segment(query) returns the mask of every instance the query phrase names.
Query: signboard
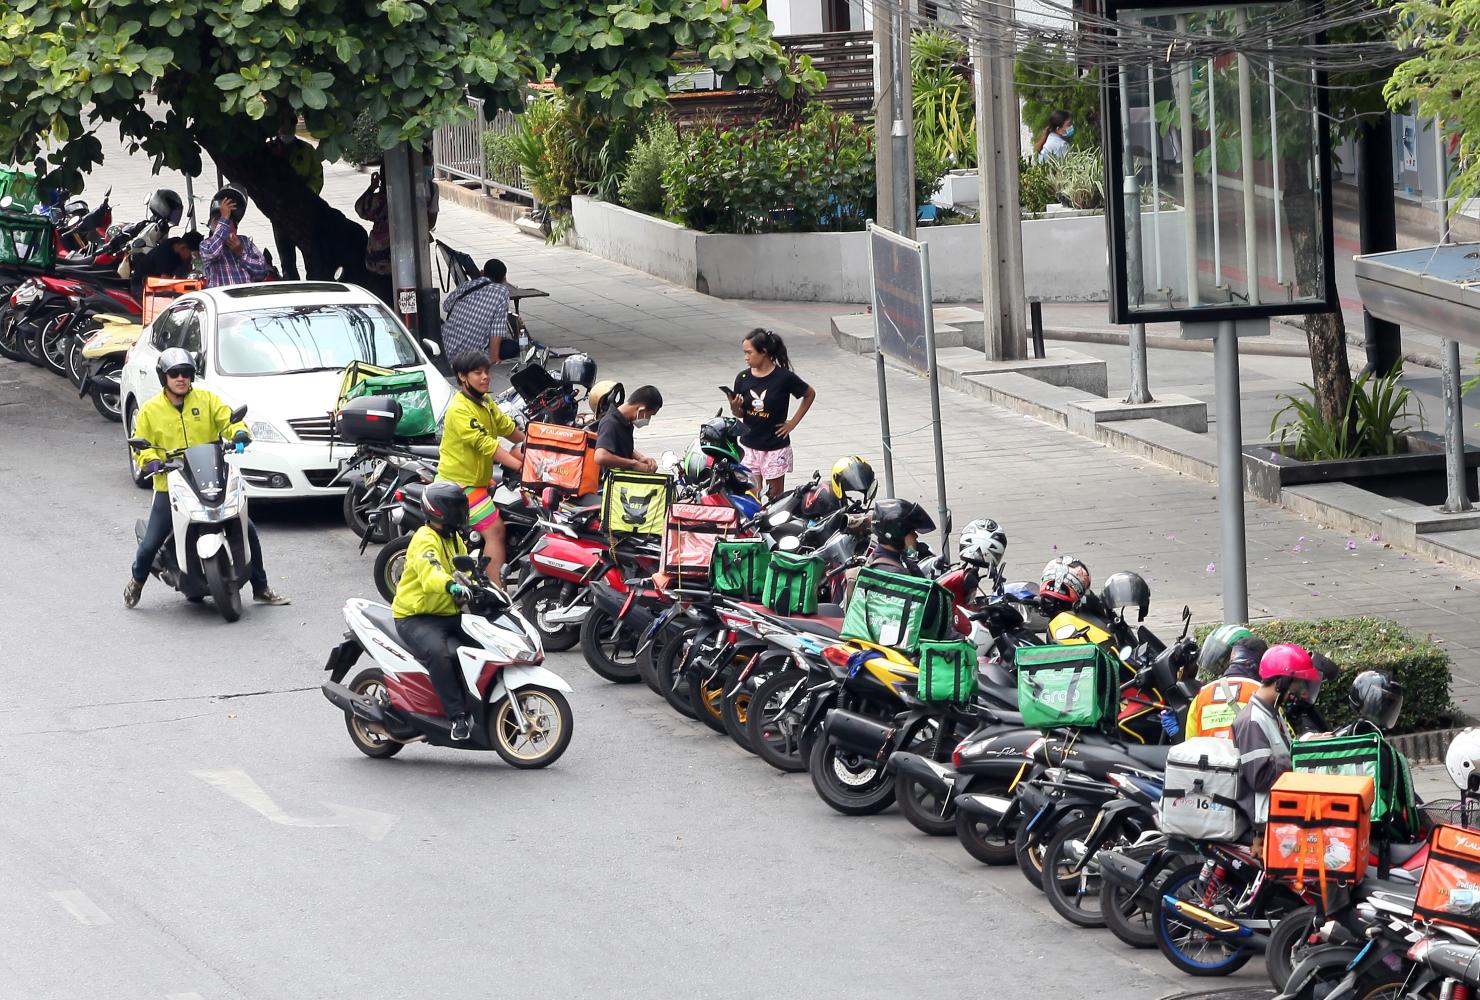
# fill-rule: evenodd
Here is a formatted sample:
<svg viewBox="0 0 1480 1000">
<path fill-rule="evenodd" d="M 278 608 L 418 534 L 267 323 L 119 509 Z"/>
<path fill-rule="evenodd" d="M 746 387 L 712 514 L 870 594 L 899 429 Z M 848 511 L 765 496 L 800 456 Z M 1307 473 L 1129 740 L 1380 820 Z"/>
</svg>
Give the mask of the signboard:
<svg viewBox="0 0 1480 1000">
<path fill-rule="evenodd" d="M 1418 124 L 1416 118 L 1409 116 L 1402 116 L 1400 120 L 1401 136 L 1401 169 L 1405 172 L 1418 172 Z"/>
<path fill-rule="evenodd" d="M 415 289 L 397 289 L 397 298 L 398 311 L 406 315 L 418 313 L 417 293 Z"/>
<path fill-rule="evenodd" d="M 931 319 L 928 286 L 921 244 L 869 223 L 869 236 L 872 300 L 877 350 L 922 372 L 930 368 L 927 340 L 927 329 Z"/>
</svg>

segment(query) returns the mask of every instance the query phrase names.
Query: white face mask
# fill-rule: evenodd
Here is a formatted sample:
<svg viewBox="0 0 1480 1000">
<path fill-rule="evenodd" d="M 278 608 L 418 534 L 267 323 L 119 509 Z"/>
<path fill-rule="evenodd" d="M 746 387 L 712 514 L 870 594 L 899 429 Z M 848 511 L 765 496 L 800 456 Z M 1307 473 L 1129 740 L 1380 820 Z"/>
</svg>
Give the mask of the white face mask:
<svg viewBox="0 0 1480 1000">
<path fill-rule="evenodd" d="M 633 424 L 634 428 L 644 428 L 649 425 L 652 417 L 645 415 L 634 419 Z"/>
</svg>

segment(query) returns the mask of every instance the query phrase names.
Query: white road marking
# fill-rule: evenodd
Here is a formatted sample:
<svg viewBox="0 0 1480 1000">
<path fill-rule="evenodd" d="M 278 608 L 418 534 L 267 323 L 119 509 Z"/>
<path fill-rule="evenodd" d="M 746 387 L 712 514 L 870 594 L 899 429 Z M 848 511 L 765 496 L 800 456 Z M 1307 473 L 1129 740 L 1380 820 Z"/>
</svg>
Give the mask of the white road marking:
<svg viewBox="0 0 1480 1000">
<path fill-rule="evenodd" d="M 296 817 L 287 813 L 243 770 L 223 771 L 191 771 L 193 776 L 216 788 L 276 824 L 304 828 L 345 828 L 354 830 L 372 841 L 382 840 L 400 819 L 394 815 L 331 802 L 321 802 L 331 815 L 323 817 Z"/>
<path fill-rule="evenodd" d="M 79 890 L 63 890 L 48 893 L 50 897 L 58 903 L 83 926 L 103 926 L 113 923 L 112 919 L 83 892 Z"/>
</svg>

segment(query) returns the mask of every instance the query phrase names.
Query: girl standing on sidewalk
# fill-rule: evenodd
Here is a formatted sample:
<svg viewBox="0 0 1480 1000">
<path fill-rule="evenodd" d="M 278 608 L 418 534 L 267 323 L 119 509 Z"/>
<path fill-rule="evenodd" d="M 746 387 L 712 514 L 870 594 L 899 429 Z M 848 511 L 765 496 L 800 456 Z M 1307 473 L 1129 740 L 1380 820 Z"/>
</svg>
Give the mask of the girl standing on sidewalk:
<svg viewBox="0 0 1480 1000">
<path fill-rule="evenodd" d="M 815 390 L 794 373 L 782 338 L 772 331 L 756 328 L 744 337 L 742 349 L 747 368 L 737 375 L 729 400 L 732 413 L 743 421 L 745 428 L 740 440 L 744 453 L 744 462 L 756 479 L 758 488 L 763 481 L 768 498 L 775 498 L 783 492 L 785 477 L 794 467 L 790 436 L 815 401 Z M 795 417 L 787 418 L 792 398 L 802 399 Z"/>
</svg>

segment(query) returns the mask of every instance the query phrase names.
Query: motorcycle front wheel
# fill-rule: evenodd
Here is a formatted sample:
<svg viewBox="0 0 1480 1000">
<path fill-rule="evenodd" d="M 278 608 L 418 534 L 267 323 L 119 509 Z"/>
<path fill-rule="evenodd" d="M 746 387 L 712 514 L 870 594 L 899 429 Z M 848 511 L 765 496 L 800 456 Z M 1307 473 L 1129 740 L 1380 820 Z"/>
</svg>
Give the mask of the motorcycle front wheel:
<svg viewBox="0 0 1480 1000">
<path fill-rule="evenodd" d="M 55 374 L 65 376 L 67 372 L 67 353 L 70 339 L 66 332 L 66 325 L 62 323 L 62 317 L 58 316 L 49 320 L 42 329 L 39 335 L 39 354 L 43 366 Z"/>
<path fill-rule="evenodd" d="M 815 789 L 824 802 L 839 813 L 852 816 L 873 815 L 885 810 L 895 802 L 894 778 L 880 765 L 841 751 L 820 733 L 812 745 L 807 768 Z"/>
<path fill-rule="evenodd" d="M 407 534 L 390 541 L 382 547 L 376 557 L 373 572 L 376 587 L 383 600 L 390 602 L 394 601 L 396 590 L 405 565 L 406 552 L 409 547 L 411 535 Z"/>
<path fill-rule="evenodd" d="M 1010 823 L 1002 821 L 992 821 L 957 810 L 955 814 L 955 833 L 963 848 L 978 861 L 991 866 L 1004 866 L 1013 864 L 1016 858 L 1015 844 L 1016 828 Z M 981 791 L 991 795 L 1005 796 L 1009 794 L 1005 785 L 1000 789 L 972 789 L 973 792 Z"/>
<path fill-rule="evenodd" d="M 229 623 L 239 620 L 242 610 L 240 589 L 236 582 L 229 556 L 225 551 L 221 551 L 203 563 L 203 571 L 211 598 L 221 616 Z"/>
<path fill-rule="evenodd" d="M 1311 949 L 1309 937 L 1319 929 L 1321 921 L 1314 906 L 1302 906 L 1283 917 L 1270 934 L 1270 940 L 1265 952 L 1266 970 L 1270 980 L 1277 990 L 1282 990 L 1294 969 Z"/>
<path fill-rule="evenodd" d="M 121 372 L 121 365 L 110 361 L 100 369 L 89 392 L 93 404 L 99 415 L 112 422 L 122 422 L 120 391 L 105 391 L 101 386 L 114 384 Z"/>
<path fill-rule="evenodd" d="M 901 773 L 896 775 L 895 783 L 896 799 L 904 816 L 917 829 L 930 836 L 948 836 L 956 832 L 957 825 L 954 807 L 947 803 L 949 792 L 939 792 L 930 786 Z"/>
<path fill-rule="evenodd" d="M 10 360 L 22 362 L 28 360 L 20 343 L 19 330 L 19 325 L 13 310 L 8 304 L 8 298 L 7 303 L 0 311 L 0 355 Z"/>
<path fill-rule="evenodd" d="M 561 692 L 544 687 L 530 686 L 520 688 L 494 705 L 490 716 L 489 727 L 495 750 L 506 763 L 518 769 L 544 768 L 557 761 L 568 747 L 573 729 L 573 716 L 567 700 Z M 517 698 L 519 708 L 525 718 L 526 726 L 521 728 L 509 697 Z"/>
<path fill-rule="evenodd" d="M 581 624 L 579 636 L 580 645 L 586 662 L 597 675 L 612 683 L 632 683 L 640 680 L 635 653 L 638 640 L 629 634 L 624 623 L 594 606 Z"/>
<path fill-rule="evenodd" d="M 556 623 L 549 620 L 549 612 L 562 608 L 568 601 L 564 592 L 567 583 L 551 576 L 541 580 L 523 594 L 520 610 L 524 618 L 532 624 L 540 635 L 544 648 L 548 652 L 562 652 L 573 648 L 580 640 L 580 623 Z M 574 597 L 574 585 L 570 585 L 572 592 L 570 596 Z"/>
<path fill-rule="evenodd" d="M 807 702 L 805 693 L 796 691 L 797 687 L 806 684 L 806 675 L 794 668 L 780 671 L 766 678 L 755 691 L 747 707 L 746 729 L 753 749 L 760 758 L 774 768 L 786 773 L 802 772 L 806 766 L 800 754 L 799 739 Z"/>
<path fill-rule="evenodd" d="M 1102 911 L 1101 877 L 1095 858 L 1085 859 L 1086 848 L 1085 840 L 1094 824 L 1095 816 L 1085 816 L 1063 825 L 1044 848 L 1043 889 L 1052 908 L 1069 923 L 1082 928 L 1098 928 L 1106 925 Z"/>
</svg>

